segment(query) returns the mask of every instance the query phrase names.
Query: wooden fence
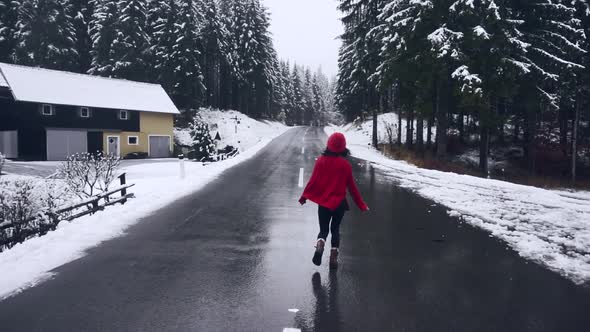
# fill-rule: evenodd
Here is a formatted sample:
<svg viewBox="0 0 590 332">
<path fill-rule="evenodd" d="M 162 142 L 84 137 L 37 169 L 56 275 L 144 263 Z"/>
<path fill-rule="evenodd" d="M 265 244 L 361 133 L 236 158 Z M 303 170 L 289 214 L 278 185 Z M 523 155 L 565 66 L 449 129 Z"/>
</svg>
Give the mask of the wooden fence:
<svg viewBox="0 0 590 332">
<path fill-rule="evenodd" d="M 237 149 L 233 151 L 228 153 L 214 155 L 210 158 L 212 158 L 212 161 L 205 161 L 206 158 L 201 158 L 199 161 L 203 163 L 205 165 L 209 164 L 213 162 L 216 162 L 232 158 L 239 154 L 239 150 Z"/>
<path fill-rule="evenodd" d="M 30 238 L 36 236 L 42 236 L 51 231 L 55 230 L 59 223 L 64 220 L 71 221 L 77 218 L 104 210 L 105 207 L 121 203 L 125 204 L 129 198 L 135 197 L 132 193 L 128 193 L 127 190 L 135 185 L 133 184 L 126 184 L 126 174 L 124 173 L 118 177 L 120 181 L 120 186 L 107 192 L 99 194 L 81 202 L 56 210 L 52 210 L 40 211 L 33 216 L 21 222 L 10 223 L 0 226 L 0 234 L 12 228 L 12 235 L 5 239 L 0 239 L 0 253 L 3 248 L 9 248 Z M 73 214 L 68 214 L 83 207 L 87 207 L 83 211 Z M 34 224 L 37 220 L 38 224 L 32 229 L 29 225 Z M 120 197 L 113 197 L 116 193 L 120 193 Z"/>
</svg>

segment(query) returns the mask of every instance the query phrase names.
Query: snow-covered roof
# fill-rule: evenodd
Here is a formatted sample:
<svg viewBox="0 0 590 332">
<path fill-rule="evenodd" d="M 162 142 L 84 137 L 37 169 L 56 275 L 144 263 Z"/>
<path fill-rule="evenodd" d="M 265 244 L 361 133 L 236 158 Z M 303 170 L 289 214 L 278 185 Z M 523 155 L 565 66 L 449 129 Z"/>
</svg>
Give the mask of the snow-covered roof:
<svg viewBox="0 0 590 332">
<path fill-rule="evenodd" d="M 34 102 L 61 105 L 68 105 L 130 110 L 179 114 L 178 110 L 168 95 L 160 85 L 118 79 L 106 78 L 96 76 L 2 63 L 0 63 L 0 70 L 16 101 Z M 0 87 L 2 83 L 2 75 L 0 75 Z"/>
<path fill-rule="evenodd" d="M 1 72 L 0 70 L 0 87 L 8 87 L 8 84 L 4 78 L 4 77 Z"/>
</svg>

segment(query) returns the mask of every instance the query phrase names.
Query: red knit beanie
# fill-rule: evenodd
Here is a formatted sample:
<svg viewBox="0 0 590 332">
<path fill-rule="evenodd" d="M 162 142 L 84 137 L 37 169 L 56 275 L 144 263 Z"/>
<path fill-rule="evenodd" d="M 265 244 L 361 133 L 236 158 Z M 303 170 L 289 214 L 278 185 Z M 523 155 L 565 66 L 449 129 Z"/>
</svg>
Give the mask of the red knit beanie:
<svg viewBox="0 0 590 332">
<path fill-rule="evenodd" d="M 345 136 L 341 133 L 336 132 L 330 136 L 328 140 L 327 145 L 328 150 L 329 150 L 334 153 L 341 153 L 345 151 L 346 149 L 346 141 Z"/>
</svg>

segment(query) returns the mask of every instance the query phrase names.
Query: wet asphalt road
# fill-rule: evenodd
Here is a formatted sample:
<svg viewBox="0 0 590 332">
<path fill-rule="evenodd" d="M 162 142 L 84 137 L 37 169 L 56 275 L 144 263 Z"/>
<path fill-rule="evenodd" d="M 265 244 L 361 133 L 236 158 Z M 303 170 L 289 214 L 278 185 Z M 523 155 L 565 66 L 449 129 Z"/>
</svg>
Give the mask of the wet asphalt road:
<svg viewBox="0 0 590 332">
<path fill-rule="evenodd" d="M 318 230 L 315 204 L 300 207 L 297 201 L 302 189 L 297 186 L 300 167 L 304 167 L 306 180 L 326 139 L 319 128 L 295 128 L 277 139 L 255 157 L 229 170 L 204 189 L 146 218 L 130 229 L 128 235 L 108 242 L 90 251 L 86 257 L 59 268 L 54 279 L 0 302 L 0 331 L 283 331 L 284 327 L 309 331 L 590 331 L 590 289 L 576 286 L 560 276 L 522 258 L 486 233 L 465 225 L 447 216 L 444 209 L 393 185 L 387 175 L 358 160 L 353 160 L 355 176 L 371 211 L 362 215 L 355 208 L 345 216 L 342 227 L 341 267 L 331 274 L 326 265 L 315 267 L 311 262 L 314 240 Z M 295 314 L 287 309 L 300 309 Z"/>
</svg>

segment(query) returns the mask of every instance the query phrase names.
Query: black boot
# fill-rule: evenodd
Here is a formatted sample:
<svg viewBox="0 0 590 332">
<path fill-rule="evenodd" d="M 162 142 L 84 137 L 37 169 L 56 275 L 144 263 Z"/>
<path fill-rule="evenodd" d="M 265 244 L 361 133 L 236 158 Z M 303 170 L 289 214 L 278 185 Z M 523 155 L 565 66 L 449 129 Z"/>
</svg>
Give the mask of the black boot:
<svg viewBox="0 0 590 332">
<path fill-rule="evenodd" d="M 312 261 L 315 265 L 319 266 L 321 265 L 322 257 L 324 249 L 325 244 L 325 240 L 320 238 L 321 239 L 318 239 L 316 244 L 316 248 Z"/>
</svg>

